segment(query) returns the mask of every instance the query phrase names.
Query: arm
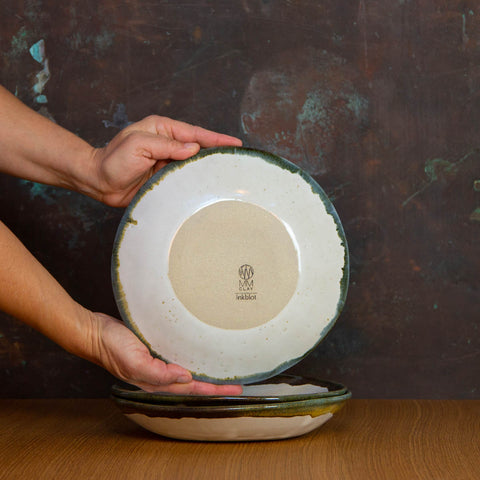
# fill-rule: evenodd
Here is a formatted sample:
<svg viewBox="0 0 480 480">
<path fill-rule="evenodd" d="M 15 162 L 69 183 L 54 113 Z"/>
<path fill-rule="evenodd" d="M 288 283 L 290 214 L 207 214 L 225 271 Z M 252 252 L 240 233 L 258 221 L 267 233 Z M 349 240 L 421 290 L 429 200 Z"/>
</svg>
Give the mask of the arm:
<svg viewBox="0 0 480 480">
<path fill-rule="evenodd" d="M 238 139 L 165 118 L 153 116 L 131 125 L 119 133 L 105 148 L 96 149 L 76 136 L 28 108 L 0 86 L 0 171 L 22 178 L 78 191 L 113 206 L 126 206 L 145 180 L 171 160 L 185 159 L 194 154 L 202 147 L 221 145 L 241 145 Z M 38 330 L 68 351 L 101 366 L 119 378 L 149 391 L 166 391 L 178 393 L 217 394 L 236 394 L 242 390 L 239 386 L 220 386 L 194 381 L 188 371 L 177 365 L 167 364 L 151 356 L 146 346 L 118 320 L 107 315 L 92 312 L 75 302 L 59 284 L 30 253 L 4 224 L 0 222 L 0 309 Z"/>
<path fill-rule="evenodd" d="M 118 320 L 106 315 L 89 311 L 73 300 L 59 284 L 30 253 L 4 224 L 0 222 L 0 309 L 26 323 L 54 341 L 66 350 L 101 366 L 120 379 L 138 386 L 147 391 L 167 391 L 177 393 L 200 394 L 238 394 L 242 389 L 237 386 L 219 386 L 201 382 L 193 381 L 190 373 L 178 365 L 165 363 L 151 356 L 144 344 Z"/>
<path fill-rule="evenodd" d="M 93 154 L 93 149 L 88 143 L 42 116 L 29 108 L 4 88 L 0 86 L 0 171 L 15 176 L 29 180 L 75 190 L 75 182 L 84 175 L 85 168 L 90 163 L 89 159 Z"/>
<path fill-rule="evenodd" d="M 104 148 L 95 148 L 75 135 L 30 109 L 0 85 L 0 171 L 21 178 L 77 191 L 103 202 L 111 206 L 125 207 L 146 180 L 172 160 L 184 160 L 197 153 L 201 147 L 211 147 L 223 145 L 240 146 L 242 142 L 236 138 L 163 117 L 151 116 L 129 126 L 123 130 Z"/>
</svg>

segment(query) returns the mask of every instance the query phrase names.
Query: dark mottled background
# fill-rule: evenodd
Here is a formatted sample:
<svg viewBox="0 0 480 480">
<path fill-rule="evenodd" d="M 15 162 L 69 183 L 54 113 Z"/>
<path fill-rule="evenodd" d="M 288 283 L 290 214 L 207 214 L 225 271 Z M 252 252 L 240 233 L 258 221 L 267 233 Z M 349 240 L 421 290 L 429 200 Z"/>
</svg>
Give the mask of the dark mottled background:
<svg viewBox="0 0 480 480">
<path fill-rule="evenodd" d="M 95 145 L 104 145 L 125 125 L 154 112 L 241 137 L 246 145 L 266 149 L 291 159 L 313 175 L 334 202 L 344 225 L 351 249 L 351 282 L 347 305 L 333 330 L 310 356 L 293 368 L 294 372 L 342 381 L 359 397 L 479 398 L 480 391 L 480 131 L 480 7 L 477 1 L 385 0 L 312 0 L 173 1 L 113 0 L 60 2 L 49 0 L 0 0 L 0 82 L 23 101 Z M 123 213 L 76 194 L 0 175 L 0 217 L 75 298 L 89 308 L 117 315 L 110 282 L 110 257 L 115 230 Z M 6 315 L 0 313 L 0 389 L 3 397 L 106 396 L 114 379 L 99 368 L 65 353 L 50 341 Z M 45 58 L 38 54 L 43 41 Z"/>
</svg>

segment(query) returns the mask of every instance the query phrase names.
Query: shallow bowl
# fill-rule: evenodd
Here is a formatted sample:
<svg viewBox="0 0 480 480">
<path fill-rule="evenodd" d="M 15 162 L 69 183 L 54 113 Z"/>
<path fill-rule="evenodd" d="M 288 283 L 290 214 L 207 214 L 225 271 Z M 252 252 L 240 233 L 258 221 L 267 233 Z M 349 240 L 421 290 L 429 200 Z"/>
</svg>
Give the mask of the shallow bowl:
<svg viewBox="0 0 480 480">
<path fill-rule="evenodd" d="M 190 370 L 195 378 L 220 383 L 250 383 L 277 375 L 299 361 L 314 349 L 332 327 L 345 302 L 348 280 L 348 249 L 341 222 L 330 200 L 311 176 L 286 160 L 266 152 L 244 148 L 225 147 L 203 151 L 185 162 L 172 162 L 151 178 L 140 190 L 126 210 L 117 232 L 112 259 L 112 278 L 115 297 L 123 320 L 148 347 L 153 355 Z"/>
<path fill-rule="evenodd" d="M 275 440 L 296 437 L 310 432 L 318 428 L 334 416 L 352 395 L 347 391 L 340 395 L 299 401 L 241 405 L 209 406 L 199 405 L 195 406 L 145 403 L 117 397 L 113 397 L 116 404 L 125 416 L 147 430 L 166 437 L 177 439 L 199 441 L 246 441 Z"/>
</svg>

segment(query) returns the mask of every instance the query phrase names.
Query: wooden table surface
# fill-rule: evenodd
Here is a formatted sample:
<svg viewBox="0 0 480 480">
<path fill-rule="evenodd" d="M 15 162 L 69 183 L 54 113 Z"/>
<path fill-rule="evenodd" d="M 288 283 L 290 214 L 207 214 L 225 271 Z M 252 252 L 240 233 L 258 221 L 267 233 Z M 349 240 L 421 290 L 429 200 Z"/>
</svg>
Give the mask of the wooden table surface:
<svg viewBox="0 0 480 480">
<path fill-rule="evenodd" d="M 168 440 L 142 429 L 119 413 L 110 400 L 0 400 L 0 479 L 150 479 L 249 479 L 361 479 L 479 480 L 480 476 L 480 400 L 350 400 L 345 408 L 322 427 L 302 437 L 277 441 L 234 443 L 205 443 Z"/>
</svg>

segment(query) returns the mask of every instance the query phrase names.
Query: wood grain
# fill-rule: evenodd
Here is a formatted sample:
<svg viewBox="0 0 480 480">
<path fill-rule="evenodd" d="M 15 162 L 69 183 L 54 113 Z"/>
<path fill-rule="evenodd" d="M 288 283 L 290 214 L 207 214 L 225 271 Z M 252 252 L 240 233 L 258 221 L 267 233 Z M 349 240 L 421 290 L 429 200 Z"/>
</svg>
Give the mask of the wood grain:
<svg viewBox="0 0 480 480">
<path fill-rule="evenodd" d="M 234 443 L 207 443 L 174 441 L 151 434 L 124 418 L 109 400 L 4 400 L 0 401 L 0 479 L 7 479 L 70 479 L 103 478 L 172 479 L 339 479 L 478 480 L 480 470 L 480 400 L 351 400 L 343 410 L 321 428 L 303 437 L 281 441 Z"/>
</svg>

